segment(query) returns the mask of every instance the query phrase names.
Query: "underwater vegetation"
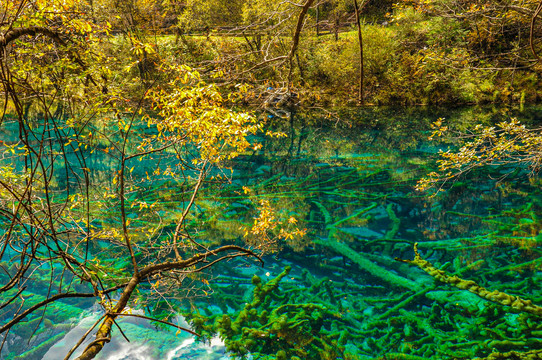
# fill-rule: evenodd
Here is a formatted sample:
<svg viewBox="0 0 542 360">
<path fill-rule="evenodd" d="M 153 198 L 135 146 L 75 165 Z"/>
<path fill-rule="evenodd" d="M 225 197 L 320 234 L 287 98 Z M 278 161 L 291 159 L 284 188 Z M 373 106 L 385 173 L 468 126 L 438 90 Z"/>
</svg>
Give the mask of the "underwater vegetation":
<svg viewBox="0 0 542 360">
<path fill-rule="evenodd" d="M 252 180 L 262 197 L 269 193 L 282 194 L 291 201 L 282 201 L 310 227 L 310 243 L 295 251 L 286 249 L 265 268 L 292 265 L 290 272 L 271 281 L 270 292 L 261 292 L 261 278 L 252 282 L 256 288 L 251 296 L 249 275 L 229 279 L 221 274 L 224 287 L 213 287 L 220 310 L 215 309 L 188 317 L 206 334 L 219 333 L 233 353 L 241 356 L 249 352 L 263 358 L 412 359 L 539 359 L 542 345 L 538 339 L 542 336 L 538 310 L 533 312 L 531 303 L 542 303 L 539 272 L 541 226 L 538 219 L 542 208 L 539 187 L 534 179 L 529 182 L 522 175 L 499 182 L 486 180 L 511 171 L 502 168 L 475 174 L 468 181 L 455 183 L 449 190 L 432 199 L 423 199 L 412 192 L 412 179 L 425 165 L 410 168 L 428 148 L 421 142 L 402 158 L 389 152 L 369 153 L 354 147 L 313 165 L 307 177 L 299 176 L 306 165 L 294 167 L 296 174 L 291 175 L 292 167 L 270 161 L 259 167 L 273 182 Z M 433 269 L 429 276 L 393 259 L 410 257 L 414 242 L 432 261 L 421 270 Z M 284 341 L 273 332 L 280 324 L 287 327 L 291 342 Z M 458 279 L 455 290 L 432 279 Z M 228 287 L 245 289 L 243 293 L 233 296 L 226 293 Z M 307 316 L 308 305 L 312 305 L 319 321 Z M 233 303 L 246 303 L 244 309 L 233 313 Z M 445 270 L 452 271 L 452 275 L 436 276 Z M 477 278 L 480 284 L 460 279 Z M 312 177 L 318 177 L 318 184 L 311 184 Z M 380 166 L 369 166 L 374 159 Z M 306 155 L 303 165 L 312 160 Z M 333 345 L 327 349 L 322 343 Z"/>
<path fill-rule="evenodd" d="M 169 320 L 182 313 L 198 333 L 209 339 L 218 334 L 232 355 L 257 359 L 359 359 L 363 360 L 478 359 L 540 359 L 542 331 L 538 312 L 524 311 L 542 303 L 542 283 L 538 269 L 542 260 L 540 251 L 542 199 L 540 180 L 526 181 L 522 174 L 498 183 L 487 178 L 497 178 L 505 169 L 477 173 L 467 180 L 459 181 L 437 196 L 430 198 L 414 191 L 415 180 L 431 170 L 438 147 L 427 143 L 415 124 L 408 142 L 402 143 L 394 131 L 314 128 L 306 124 L 294 124 L 289 130 L 290 138 L 264 142 L 261 151 L 242 155 L 230 164 L 232 171 L 230 181 L 204 188 L 195 205 L 196 211 L 186 220 L 198 240 L 207 245 L 219 245 L 223 240 L 243 242 L 245 229 L 258 217 L 259 204 L 267 200 L 285 224 L 293 217 L 298 227 L 308 229 L 305 238 L 285 238 L 278 253 L 264 258 L 263 268 L 241 260 L 230 261 L 206 271 L 209 284 L 194 275 L 190 288 L 180 289 L 172 297 L 164 298 L 158 284 L 150 284 L 143 290 L 156 293 L 155 300 L 140 305 L 146 314 Z M 40 359 L 53 344 L 60 342 L 83 311 L 92 307 L 92 303 L 83 301 L 77 303 L 63 302 L 61 312 L 55 307 L 49 307 L 40 326 L 41 313 L 27 319 L 27 325 L 13 330 L 3 350 L 8 359 Z M 170 230 L 168 216 L 178 216 L 178 185 L 159 181 L 131 196 L 152 202 L 161 219 L 134 206 L 130 213 L 143 213 L 132 224 L 159 222 L 156 234 L 148 235 L 153 241 Z M 158 331 L 153 343 L 162 357 L 176 333 L 155 322 Z M 40 301 L 45 287 L 33 286 L 24 292 L 29 306 Z M 111 253 L 111 263 L 121 274 L 127 261 L 113 257 L 115 250 L 97 246 L 91 250 Z M 115 214 L 105 207 L 103 212 L 111 222 L 95 226 L 114 227 Z M 9 305 L 0 316 L 0 326 L 10 320 Z M 419 251 L 413 260 L 402 262 L 394 258 L 410 259 L 415 242 Z M 53 273 L 52 289 L 59 285 Z M 25 340 L 35 331 L 29 346 Z M 15 266 L 13 262 L 7 262 L 3 267 Z M 399 132 L 408 133 L 406 124 Z M 50 283 L 44 272 L 43 283 Z"/>
<path fill-rule="evenodd" d="M 414 243 L 414 250 L 415 256 L 413 260 L 407 260 L 396 258 L 398 260 L 406 263 L 415 265 L 439 281 L 456 287 L 459 289 L 468 291 L 482 298 L 505 307 L 510 307 L 510 312 L 531 314 L 538 317 L 542 316 L 542 307 L 536 305 L 530 300 L 525 300 L 517 296 L 513 296 L 497 290 L 490 291 L 471 280 L 462 279 L 457 276 L 450 276 L 444 271 L 436 268 L 429 262 L 423 259 L 417 250 L 418 244 Z M 532 350 L 524 352 L 512 351 L 506 353 L 494 352 L 485 359 L 537 359 L 542 358 L 542 349 L 538 350 Z M 514 342 L 510 340 L 510 345 L 521 345 L 521 341 Z M 525 347 L 529 347 L 528 341 L 524 342 Z"/>
<path fill-rule="evenodd" d="M 298 287 L 279 288 L 280 281 L 290 273 L 292 267 L 287 267 L 278 276 L 264 283 L 259 276 L 254 275 L 251 282 L 254 286 L 252 301 L 245 304 L 244 308 L 233 317 L 227 314 L 208 316 L 190 313 L 186 315 L 196 331 L 207 336 L 213 335 L 217 333 L 224 339 L 227 350 L 234 354 L 245 355 L 250 353 L 254 358 L 265 359 L 328 359 L 339 358 L 344 352 L 337 344 L 344 344 L 346 334 L 341 329 L 340 314 L 333 304 L 326 305 L 307 302 L 302 302 L 304 296 Z M 335 331 L 323 328 L 324 322 L 338 321 L 331 326 Z M 316 283 L 313 292 L 318 294 L 319 290 Z"/>
</svg>

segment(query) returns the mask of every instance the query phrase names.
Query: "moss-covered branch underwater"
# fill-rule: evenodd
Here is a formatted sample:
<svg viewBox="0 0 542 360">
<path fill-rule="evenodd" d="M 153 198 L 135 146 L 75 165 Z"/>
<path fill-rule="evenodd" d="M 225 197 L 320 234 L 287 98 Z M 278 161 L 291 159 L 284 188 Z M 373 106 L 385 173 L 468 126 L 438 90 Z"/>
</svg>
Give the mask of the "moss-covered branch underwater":
<svg viewBox="0 0 542 360">
<path fill-rule="evenodd" d="M 454 275 L 450 276 L 446 272 L 435 267 L 428 261 L 422 258 L 418 251 L 418 244 L 414 243 L 414 250 L 415 256 L 413 260 L 408 260 L 397 258 L 395 259 L 418 267 L 437 280 L 474 294 L 479 297 L 510 309 L 505 311 L 505 317 L 507 313 L 528 313 L 534 315 L 539 318 L 542 316 L 542 307 L 533 304 L 531 300 L 527 300 L 496 290 L 491 291 L 471 280 L 466 280 Z M 506 359 L 510 360 L 521 359 L 542 359 L 542 349 L 534 349 L 526 351 L 492 352 L 488 357 L 482 358 L 477 358 L 474 360 L 489 360 Z M 520 341 L 508 340 L 502 341 L 501 346 L 525 347 L 529 349 L 531 345 L 537 344 L 540 345 L 535 339 L 529 339 L 524 335 Z M 493 346 L 497 345 L 493 342 Z"/>
</svg>

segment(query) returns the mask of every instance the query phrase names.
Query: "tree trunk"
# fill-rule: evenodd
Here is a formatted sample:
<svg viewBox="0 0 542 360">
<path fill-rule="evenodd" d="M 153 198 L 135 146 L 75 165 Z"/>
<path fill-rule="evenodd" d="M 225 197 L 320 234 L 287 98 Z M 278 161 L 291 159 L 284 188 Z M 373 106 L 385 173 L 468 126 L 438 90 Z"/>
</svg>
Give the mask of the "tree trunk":
<svg viewBox="0 0 542 360">
<path fill-rule="evenodd" d="M 305 17 L 309 9 L 313 5 L 314 0 L 307 0 L 303 6 L 298 16 L 296 28 L 292 38 L 292 44 L 288 58 L 289 63 L 288 86 L 288 94 L 290 90 L 292 75 L 293 66 L 292 62 L 299 43 L 300 34 L 303 26 Z"/>
<path fill-rule="evenodd" d="M 338 41 L 339 37 L 339 15 L 337 10 L 335 11 L 334 24 L 334 29 L 335 41 Z"/>
<path fill-rule="evenodd" d="M 357 0 L 353 0 L 356 13 L 356 20 L 358 32 L 358 37 L 360 53 L 360 60 L 359 64 L 360 74 L 359 80 L 358 99 L 358 104 L 359 106 L 363 105 L 363 99 L 364 91 L 363 86 L 364 74 L 363 51 L 363 41 L 361 29 L 360 16 L 360 9 Z"/>
<path fill-rule="evenodd" d="M 316 36 L 318 37 L 320 35 L 319 30 L 319 5 L 317 5 L 316 8 Z"/>
</svg>

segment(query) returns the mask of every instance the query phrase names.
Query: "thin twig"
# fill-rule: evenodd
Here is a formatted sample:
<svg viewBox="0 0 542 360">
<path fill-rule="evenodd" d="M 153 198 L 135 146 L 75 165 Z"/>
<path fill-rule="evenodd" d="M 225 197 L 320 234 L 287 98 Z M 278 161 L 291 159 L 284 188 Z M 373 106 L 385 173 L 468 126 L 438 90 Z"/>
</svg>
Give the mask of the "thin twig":
<svg viewBox="0 0 542 360">
<path fill-rule="evenodd" d="M 140 318 L 145 319 L 150 321 L 154 321 L 167 325 L 174 327 L 180 330 L 185 331 L 195 336 L 199 337 L 203 336 L 187 328 L 166 321 L 153 318 L 142 315 L 136 314 L 116 313 L 111 313 L 111 315 L 120 316 L 128 316 Z"/>
<path fill-rule="evenodd" d="M 107 314 L 103 314 L 93 325 L 79 340 L 71 349 L 67 354 L 64 359 L 65 360 L 69 360 L 69 359 L 73 353 L 83 342 L 90 333 L 101 321 L 106 315 Z"/>
</svg>

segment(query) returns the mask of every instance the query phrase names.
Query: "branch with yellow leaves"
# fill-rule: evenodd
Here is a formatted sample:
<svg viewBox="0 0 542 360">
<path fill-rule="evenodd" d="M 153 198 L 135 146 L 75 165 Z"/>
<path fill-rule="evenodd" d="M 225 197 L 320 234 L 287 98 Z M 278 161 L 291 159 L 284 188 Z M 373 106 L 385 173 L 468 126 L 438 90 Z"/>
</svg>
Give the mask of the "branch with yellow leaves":
<svg viewBox="0 0 542 360">
<path fill-rule="evenodd" d="M 425 190 L 458 178 L 476 168 L 484 166 L 498 166 L 502 165 L 525 166 L 534 174 L 539 171 L 542 166 L 542 137 L 540 129 L 529 129 L 514 118 L 509 121 L 503 121 L 494 126 L 477 125 L 468 133 L 463 133 L 454 139 L 462 142 L 459 149 L 455 150 L 439 151 L 438 170 L 428 174 L 417 183 L 417 190 Z M 432 124 L 433 131 L 430 140 L 449 134 L 450 129 L 444 125 L 443 119 L 439 119 Z"/>
</svg>

